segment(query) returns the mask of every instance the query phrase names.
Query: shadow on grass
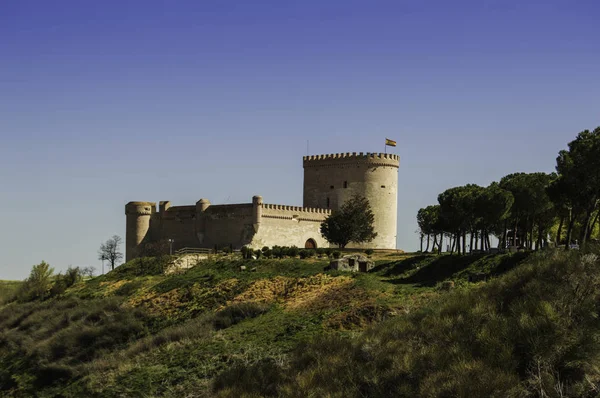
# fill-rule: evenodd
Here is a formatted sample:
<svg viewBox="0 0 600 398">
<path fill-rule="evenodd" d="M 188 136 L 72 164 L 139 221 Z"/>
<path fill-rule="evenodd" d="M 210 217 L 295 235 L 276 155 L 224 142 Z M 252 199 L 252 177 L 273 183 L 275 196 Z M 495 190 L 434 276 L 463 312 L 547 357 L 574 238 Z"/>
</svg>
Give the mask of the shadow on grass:
<svg viewBox="0 0 600 398">
<path fill-rule="evenodd" d="M 438 283 L 452 277 L 459 279 L 468 279 L 470 274 L 481 273 L 491 276 L 496 276 L 504 273 L 512 269 L 528 257 L 532 253 L 528 252 L 520 252 L 512 254 L 473 254 L 461 256 L 457 255 L 445 255 L 437 257 L 424 256 L 416 257 L 414 262 L 403 261 L 392 267 L 387 273 L 387 276 L 400 275 L 416 266 L 420 266 L 417 271 L 408 276 L 390 280 L 390 283 L 397 284 L 407 284 L 425 287 L 433 287 Z M 428 257 L 431 261 L 423 261 Z"/>
<path fill-rule="evenodd" d="M 400 275 L 414 268 L 418 264 L 424 261 L 433 257 L 429 255 L 420 255 L 418 256 L 410 257 L 406 259 L 390 262 L 385 263 L 375 266 L 370 272 L 376 273 L 380 273 L 380 275 L 387 277 Z"/>
<path fill-rule="evenodd" d="M 475 262 L 486 256 L 485 254 L 477 254 L 464 256 L 454 255 L 447 255 L 441 256 L 432 261 L 429 265 L 421 268 L 413 274 L 405 278 L 399 278 L 389 282 L 396 284 L 410 284 L 431 287 L 455 274 L 460 272 L 468 268 Z"/>
</svg>

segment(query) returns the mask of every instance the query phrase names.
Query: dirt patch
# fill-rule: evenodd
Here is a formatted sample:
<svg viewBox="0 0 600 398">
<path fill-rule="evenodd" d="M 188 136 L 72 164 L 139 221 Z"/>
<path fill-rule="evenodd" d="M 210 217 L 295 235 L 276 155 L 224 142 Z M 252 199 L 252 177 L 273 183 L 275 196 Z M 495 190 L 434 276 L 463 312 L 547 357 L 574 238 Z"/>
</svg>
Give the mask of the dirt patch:
<svg viewBox="0 0 600 398">
<path fill-rule="evenodd" d="M 321 309 L 330 307 L 335 301 L 331 300 L 343 291 L 351 289 L 354 285 L 352 278 L 344 276 L 338 277 L 334 277 L 324 274 L 318 274 L 304 278 L 292 278 L 279 276 L 271 279 L 262 279 L 253 283 L 243 292 L 234 298 L 230 303 L 239 302 L 255 302 L 270 303 L 277 302 L 284 303 L 285 307 L 289 309 Z"/>
</svg>

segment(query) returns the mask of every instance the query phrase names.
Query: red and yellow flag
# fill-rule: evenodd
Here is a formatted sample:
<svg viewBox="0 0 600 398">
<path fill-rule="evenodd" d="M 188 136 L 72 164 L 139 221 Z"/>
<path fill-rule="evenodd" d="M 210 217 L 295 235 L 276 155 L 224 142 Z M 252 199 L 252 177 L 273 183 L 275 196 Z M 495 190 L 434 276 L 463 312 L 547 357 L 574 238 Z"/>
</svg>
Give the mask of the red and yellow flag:
<svg viewBox="0 0 600 398">
<path fill-rule="evenodd" d="M 391 146 L 396 147 L 396 141 L 386 138 L 385 141 L 386 139 L 385 145 L 387 146 Z"/>
</svg>

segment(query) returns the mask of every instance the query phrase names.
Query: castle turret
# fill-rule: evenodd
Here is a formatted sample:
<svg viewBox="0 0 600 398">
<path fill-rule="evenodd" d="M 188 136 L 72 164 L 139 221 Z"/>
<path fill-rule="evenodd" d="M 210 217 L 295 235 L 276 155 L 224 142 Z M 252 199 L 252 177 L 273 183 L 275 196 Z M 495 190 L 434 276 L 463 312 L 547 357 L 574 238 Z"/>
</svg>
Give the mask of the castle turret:
<svg viewBox="0 0 600 398">
<path fill-rule="evenodd" d="M 152 202 L 130 202 L 125 206 L 126 222 L 126 240 L 125 244 L 126 250 L 126 262 L 136 257 L 139 247 L 148 237 L 150 226 L 151 216 L 156 212 L 156 204 Z"/>
<path fill-rule="evenodd" d="M 260 226 L 262 215 L 263 200 L 262 196 L 253 196 L 252 200 L 253 206 L 253 226 L 254 232 L 258 232 Z"/>
<path fill-rule="evenodd" d="M 349 245 L 349 247 L 361 247 L 396 249 L 397 221 L 397 192 L 399 161 L 399 156 L 394 154 L 372 153 L 342 153 L 334 154 L 307 156 L 303 157 L 304 175 L 304 190 L 303 203 L 304 207 L 328 208 L 334 210 L 339 209 L 344 202 L 357 194 L 363 196 L 369 201 L 375 217 L 374 226 L 377 237 L 371 242 L 360 245 Z"/>
</svg>

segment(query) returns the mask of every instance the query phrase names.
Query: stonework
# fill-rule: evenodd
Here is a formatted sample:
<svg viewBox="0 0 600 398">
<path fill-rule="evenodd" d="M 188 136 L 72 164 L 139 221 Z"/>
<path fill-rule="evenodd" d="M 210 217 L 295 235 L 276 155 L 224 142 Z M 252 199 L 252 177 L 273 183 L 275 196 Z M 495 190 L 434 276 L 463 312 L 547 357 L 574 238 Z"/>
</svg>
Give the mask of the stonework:
<svg viewBox="0 0 600 398">
<path fill-rule="evenodd" d="M 368 198 L 375 216 L 374 228 L 378 235 L 371 243 L 347 247 L 395 249 L 396 243 L 398 156 L 390 154 L 358 153 L 304 156 L 304 207 L 269 204 L 264 204 L 261 196 L 254 196 L 251 203 L 220 205 L 213 205 L 206 199 L 201 199 L 194 205 L 174 206 L 168 201 L 160 201 L 157 211 L 155 202 L 130 202 L 125 206 L 126 220 L 126 261 L 139 256 L 141 247 L 146 243 L 169 239 L 173 239 L 173 250 L 186 247 L 199 248 L 210 248 L 228 246 L 238 249 L 245 245 L 254 248 L 268 246 L 329 247 L 328 242 L 320 235 L 320 225 L 323 220 L 353 195 L 358 194 Z"/>
</svg>

